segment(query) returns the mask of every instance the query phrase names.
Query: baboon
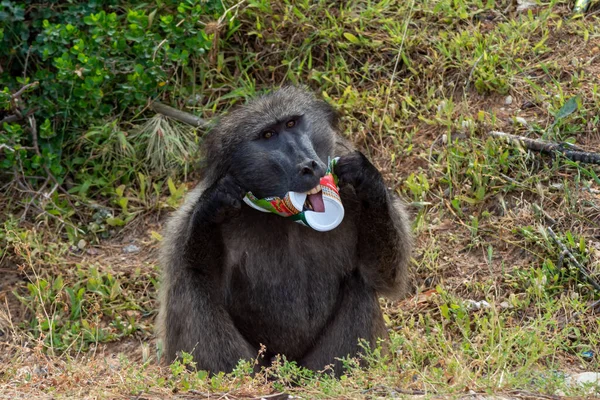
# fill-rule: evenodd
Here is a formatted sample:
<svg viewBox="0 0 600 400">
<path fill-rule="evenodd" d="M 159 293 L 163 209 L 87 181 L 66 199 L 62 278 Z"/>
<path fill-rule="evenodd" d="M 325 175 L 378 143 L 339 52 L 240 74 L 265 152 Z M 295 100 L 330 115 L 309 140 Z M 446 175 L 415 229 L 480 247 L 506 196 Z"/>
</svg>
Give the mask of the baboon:
<svg viewBox="0 0 600 400">
<path fill-rule="evenodd" d="M 179 351 L 191 352 L 198 368 L 214 373 L 232 371 L 240 359 L 255 360 L 262 344 L 267 348 L 261 362 L 266 366 L 271 358 L 279 354 L 301 366 L 317 371 L 332 364 L 335 376 L 344 372 L 339 358 L 359 355 L 361 338 L 374 347 L 378 338 L 388 338 L 377 296 L 398 298 L 404 294 L 407 284 L 407 270 L 412 244 L 409 220 L 402 203 L 386 186 L 380 173 L 373 164 L 338 133 L 338 115 L 331 106 L 303 86 L 287 86 L 257 98 L 227 114 L 207 134 L 203 142 L 204 158 L 201 181 L 188 195 L 184 203 L 170 219 L 165 230 L 160 259 L 162 270 L 158 332 L 167 362 L 174 361 Z M 248 190 L 258 197 L 283 196 L 289 191 L 307 192 L 316 187 L 324 174 L 328 157 L 340 157 L 335 168 L 345 215 L 340 225 L 331 231 L 319 232 L 278 215 L 257 211 L 242 201 Z"/>
</svg>

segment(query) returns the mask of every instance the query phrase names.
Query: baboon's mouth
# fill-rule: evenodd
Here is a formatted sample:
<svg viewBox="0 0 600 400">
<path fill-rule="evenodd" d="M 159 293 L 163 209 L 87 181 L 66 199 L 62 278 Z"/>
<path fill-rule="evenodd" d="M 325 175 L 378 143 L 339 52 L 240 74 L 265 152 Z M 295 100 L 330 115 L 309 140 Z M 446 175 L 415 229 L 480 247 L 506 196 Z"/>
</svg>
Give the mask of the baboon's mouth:
<svg viewBox="0 0 600 400">
<path fill-rule="evenodd" d="M 304 205 L 304 209 L 318 212 L 324 212 L 325 210 L 324 203 L 322 195 L 322 190 L 321 185 L 317 185 L 317 186 L 307 192 L 306 191 L 307 196 Z"/>
</svg>

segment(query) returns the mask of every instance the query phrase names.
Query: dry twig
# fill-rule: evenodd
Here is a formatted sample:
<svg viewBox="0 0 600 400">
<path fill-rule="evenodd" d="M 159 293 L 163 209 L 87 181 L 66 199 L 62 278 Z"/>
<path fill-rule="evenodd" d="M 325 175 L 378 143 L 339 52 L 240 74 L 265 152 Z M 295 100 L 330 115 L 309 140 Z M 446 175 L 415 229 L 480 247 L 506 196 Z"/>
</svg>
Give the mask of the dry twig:
<svg viewBox="0 0 600 400">
<path fill-rule="evenodd" d="M 528 138 L 497 131 L 491 131 L 488 135 L 500 138 L 504 138 L 511 142 L 519 144 L 527 149 L 540 152 L 546 154 L 555 154 L 556 152 L 560 153 L 572 161 L 578 161 L 583 163 L 600 164 L 600 154 L 596 153 L 586 152 L 580 149 L 565 143 L 557 143 L 535 139 Z"/>
<path fill-rule="evenodd" d="M 192 114 L 182 111 L 161 103 L 157 102 L 153 102 L 149 107 L 156 112 L 161 114 L 192 126 L 202 128 L 207 126 L 209 122 Z"/>
</svg>

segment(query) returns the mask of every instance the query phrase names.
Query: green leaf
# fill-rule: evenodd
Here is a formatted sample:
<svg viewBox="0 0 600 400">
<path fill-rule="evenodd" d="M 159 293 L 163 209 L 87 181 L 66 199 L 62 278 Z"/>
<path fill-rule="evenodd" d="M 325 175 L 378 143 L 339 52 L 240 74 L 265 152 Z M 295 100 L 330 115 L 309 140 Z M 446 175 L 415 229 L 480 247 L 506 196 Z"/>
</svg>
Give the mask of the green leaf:
<svg viewBox="0 0 600 400">
<path fill-rule="evenodd" d="M 578 96 L 576 96 L 571 98 L 559 109 L 560 110 L 556 113 L 555 117 L 557 121 L 562 119 L 566 117 L 574 112 L 578 109 Z"/>
<path fill-rule="evenodd" d="M 51 137 L 55 136 L 55 132 L 52 129 L 50 120 L 46 118 L 44 122 L 40 127 L 39 134 L 40 138 L 46 139 L 53 138 Z"/>
<path fill-rule="evenodd" d="M 170 194 L 172 195 L 176 195 L 177 194 L 177 190 L 173 181 L 170 177 L 169 177 L 167 181 L 168 186 Z"/>
<path fill-rule="evenodd" d="M 354 35 L 350 33 L 346 32 L 343 33 L 344 37 L 349 41 L 354 44 L 359 44 L 360 42 L 360 40 Z"/>
<path fill-rule="evenodd" d="M 127 212 L 128 198 L 124 197 L 123 197 L 118 200 L 118 204 L 119 204 L 121 208 L 123 213 L 126 214 Z"/>
<path fill-rule="evenodd" d="M 159 241 L 159 242 L 163 240 L 163 236 L 159 233 L 155 231 L 151 231 L 151 237 L 157 241 Z"/>
<path fill-rule="evenodd" d="M 121 185 L 115 189 L 115 193 L 116 193 L 118 197 L 123 197 L 124 193 L 124 191 L 126 187 L 125 185 Z"/>
<path fill-rule="evenodd" d="M 442 304 L 441 306 L 440 304 L 440 309 L 441 313 L 444 318 L 449 319 L 450 315 L 449 314 L 449 308 L 446 304 Z"/>
<path fill-rule="evenodd" d="M 111 226 L 123 226 L 125 225 L 125 221 L 124 221 L 120 218 L 108 218 L 106 221 L 107 224 Z"/>
<path fill-rule="evenodd" d="M 54 281 L 52 287 L 54 292 L 57 292 L 61 290 L 64 285 L 64 282 L 62 276 L 59 275 Z"/>
</svg>

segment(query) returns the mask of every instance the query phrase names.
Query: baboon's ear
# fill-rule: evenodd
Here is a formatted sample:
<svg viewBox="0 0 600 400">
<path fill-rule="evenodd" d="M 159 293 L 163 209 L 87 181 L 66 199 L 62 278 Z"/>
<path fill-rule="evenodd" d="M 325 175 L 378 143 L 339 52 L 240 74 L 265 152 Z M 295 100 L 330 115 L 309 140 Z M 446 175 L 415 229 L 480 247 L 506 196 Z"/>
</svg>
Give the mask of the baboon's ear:
<svg viewBox="0 0 600 400">
<path fill-rule="evenodd" d="M 319 101 L 319 107 L 326 116 L 328 122 L 334 130 L 338 130 L 339 122 L 341 116 L 340 112 L 333 106 L 323 99 Z"/>
</svg>

